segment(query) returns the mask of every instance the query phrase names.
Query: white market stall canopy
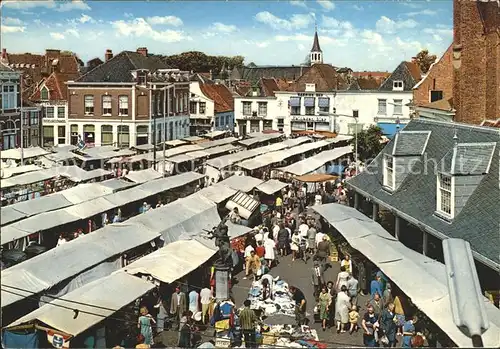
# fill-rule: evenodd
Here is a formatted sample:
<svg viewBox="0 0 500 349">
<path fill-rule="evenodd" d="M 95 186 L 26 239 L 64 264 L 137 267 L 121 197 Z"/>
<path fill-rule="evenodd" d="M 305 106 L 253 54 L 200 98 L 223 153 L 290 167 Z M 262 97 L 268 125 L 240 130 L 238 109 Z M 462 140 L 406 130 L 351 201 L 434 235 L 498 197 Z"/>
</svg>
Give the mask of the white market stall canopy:
<svg viewBox="0 0 500 349">
<path fill-rule="evenodd" d="M 2 283 L 1 302 L 2 308 L 25 298 L 32 296 L 50 288 L 67 279 L 77 275 L 85 270 L 97 265 L 110 258 L 121 254 L 136 247 L 154 240 L 161 235 L 132 223 L 133 218 L 125 223 L 112 224 L 71 241 L 9 268 L 1 272 Z M 17 295 L 3 291 L 14 291 Z"/>
<path fill-rule="evenodd" d="M 116 312 L 154 288 L 154 284 L 121 271 L 119 271 L 106 277 L 96 280 L 61 297 L 45 305 L 13 322 L 9 327 L 17 326 L 35 321 L 39 321 L 53 328 L 71 335 L 76 336 L 97 324 L 106 318 L 111 316 Z M 79 311 L 78 317 L 74 318 L 75 313 L 73 309 Z"/>
<path fill-rule="evenodd" d="M 237 190 L 231 188 L 226 186 L 219 183 L 206 187 L 197 192 L 197 194 L 205 197 L 213 202 L 218 204 L 228 199 L 236 194 Z"/>
<path fill-rule="evenodd" d="M 2 245 L 25 237 L 31 234 L 50 229 L 66 224 L 85 219 L 104 212 L 115 209 L 126 204 L 144 199 L 151 196 L 157 195 L 168 190 L 178 188 L 201 179 L 205 176 L 193 172 L 189 172 L 178 175 L 159 179 L 148 182 L 127 190 L 124 190 L 88 201 L 83 202 L 77 205 L 53 211 L 42 213 L 15 223 L 3 228 L 0 237 Z"/>
<path fill-rule="evenodd" d="M 471 339 L 462 333 L 454 323 L 451 308 L 450 297 L 447 285 L 446 270 L 443 264 L 409 249 L 391 235 L 380 225 L 353 208 L 338 204 L 329 204 L 312 207 L 313 209 L 323 217 L 343 235 L 351 246 L 367 257 L 405 293 L 417 307 L 448 335 L 451 340 L 459 347 L 471 347 L 472 343 Z M 482 336 L 484 347 L 498 347 L 500 338 L 500 310 L 483 297 L 490 327 Z"/>
<path fill-rule="evenodd" d="M 18 186 L 27 185 L 51 179 L 60 176 L 67 178 L 74 182 L 80 182 L 110 175 L 113 173 L 102 169 L 98 169 L 90 171 L 86 171 L 76 166 L 56 166 L 48 169 L 27 173 L 3 180 L 2 181 L 2 188 L 4 189 Z"/>
<path fill-rule="evenodd" d="M 238 212 L 240 217 L 248 220 L 260 205 L 260 202 L 259 202 L 249 195 L 243 192 L 239 191 L 226 203 L 226 208 L 231 212 L 234 208 L 238 208 Z"/>
<path fill-rule="evenodd" d="M 188 142 L 179 139 L 175 139 L 175 140 L 166 141 L 165 144 L 166 145 L 171 147 L 175 147 L 188 144 L 186 143 Z M 160 146 L 164 143 L 160 142 Z"/>
<path fill-rule="evenodd" d="M 253 170 L 280 162 L 294 156 L 306 153 L 306 152 L 323 148 L 329 146 L 333 142 L 326 140 L 322 140 L 316 142 L 304 144 L 288 149 L 284 149 L 279 151 L 263 154 L 255 158 L 251 159 L 238 163 L 238 167 L 248 170 Z"/>
<path fill-rule="evenodd" d="M 191 136 L 181 139 L 188 142 L 196 142 L 205 141 L 207 140 L 203 138 L 198 136 Z"/>
<path fill-rule="evenodd" d="M 162 176 L 162 174 L 158 172 L 151 168 L 146 169 L 137 171 L 131 171 L 124 177 L 127 179 L 135 183 L 143 183 L 163 177 Z"/>
<path fill-rule="evenodd" d="M 241 149 L 242 148 L 229 144 L 224 145 L 210 148 L 204 148 L 203 150 L 199 150 L 178 155 L 167 159 L 167 161 L 175 163 L 180 163 L 197 160 L 204 158 L 213 156 L 228 152 L 233 152 Z"/>
<path fill-rule="evenodd" d="M 45 155 L 50 154 L 50 152 L 42 148 L 38 147 L 23 148 L 25 149 L 17 148 L 0 151 L 0 159 L 6 159 L 21 160 L 21 158 L 28 159 L 38 157 Z"/>
<path fill-rule="evenodd" d="M 218 184 L 226 186 L 235 190 L 240 191 L 247 193 L 249 192 L 264 182 L 263 180 L 249 176 L 242 176 L 234 175 L 230 177 L 218 183 Z"/>
<path fill-rule="evenodd" d="M 141 144 L 143 145 L 138 145 L 132 148 L 137 150 L 146 151 L 153 150 L 155 148 L 154 145 L 150 144 Z"/>
<path fill-rule="evenodd" d="M 149 275 L 156 279 L 165 283 L 171 283 L 179 279 L 188 274 L 206 262 L 217 253 L 217 248 L 210 248 L 195 240 L 182 240 L 173 242 L 158 250 L 130 264 L 123 268 L 127 273 L 134 275 L 139 274 Z"/>
<path fill-rule="evenodd" d="M 238 141 L 240 142 L 239 143 L 247 147 L 251 146 L 255 144 L 262 143 L 273 140 L 284 136 L 280 133 L 271 133 L 267 134 L 261 133 L 249 133 L 251 134 L 247 134 L 247 136 L 252 137 L 245 140 Z"/>
<path fill-rule="evenodd" d="M 42 170 L 44 168 L 34 165 L 26 165 L 22 166 L 14 166 L 10 167 L 4 166 L 0 169 L 1 178 L 4 179 L 20 174 L 36 171 Z"/>
<path fill-rule="evenodd" d="M 163 150 L 156 150 L 156 161 L 158 161 L 181 154 L 189 152 L 204 149 L 196 145 L 183 145 L 178 147 L 167 149 L 165 151 L 165 156 Z M 155 161 L 155 157 L 154 152 L 148 152 L 148 153 L 136 155 L 130 157 L 125 161 L 132 163 L 138 161 L 143 161 L 143 160 L 151 162 Z"/>
<path fill-rule="evenodd" d="M 344 147 L 336 148 L 329 150 L 324 151 L 318 154 L 285 167 L 278 168 L 277 170 L 297 176 L 301 176 L 307 174 L 316 170 L 320 168 L 329 162 L 340 158 L 348 154 L 352 153 L 352 149 L 349 145 Z"/>
<path fill-rule="evenodd" d="M 290 185 L 287 183 L 285 183 L 278 180 L 272 179 L 269 180 L 257 186 L 256 189 L 266 194 L 271 195 L 282 190 L 282 189 L 287 187 Z"/>
<path fill-rule="evenodd" d="M 209 132 L 203 135 L 202 136 L 202 137 L 212 139 L 223 135 L 227 133 L 229 131 L 217 131 L 218 130 L 210 132 Z"/>
<path fill-rule="evenodd" d="M 230 166 L 238 162 L 248 159 L 270 152 L 276 151 L 290 147 L 292 147 L 305 142 L 310 141 L 310 137 L 301 137 L 293 139 L 289 139 L 282 142 L 276 143 L 262 147 L 255 148 L 250 150 L 240 151 L 234 154 L 230 154 L 212 159 L 208 160 L 207 164 L 217 169 L 222 169 L 226 167 Z"/>
</svg>

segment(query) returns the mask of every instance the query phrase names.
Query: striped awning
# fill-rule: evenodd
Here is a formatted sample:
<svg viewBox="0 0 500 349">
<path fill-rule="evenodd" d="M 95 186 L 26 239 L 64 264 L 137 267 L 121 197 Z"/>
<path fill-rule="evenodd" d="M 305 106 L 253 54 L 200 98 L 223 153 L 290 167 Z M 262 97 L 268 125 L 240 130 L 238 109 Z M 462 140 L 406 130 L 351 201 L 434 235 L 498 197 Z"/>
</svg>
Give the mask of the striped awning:
<svg viewBox="0 0 500 349">
<path fill-rule="evenodd" d="M 331 100 L 327 97 L 320 97 L 318 101 L 318 107 L 323 108 L 329 107 L 330 101 Z"/>
<path fill-rule="evenodd" d="M 291 97 L 290 100 L 290 106 L 293 107 L 300 107 L 300 102 L 301 98 L 299 97 Z"/>
<path fill-rule="evenodd" d="M 307 107 L 314 107 L 315 105 L 315 98 L 313 97 L 305 97 L 304 100 L 304 106 Z"/>
</svg>

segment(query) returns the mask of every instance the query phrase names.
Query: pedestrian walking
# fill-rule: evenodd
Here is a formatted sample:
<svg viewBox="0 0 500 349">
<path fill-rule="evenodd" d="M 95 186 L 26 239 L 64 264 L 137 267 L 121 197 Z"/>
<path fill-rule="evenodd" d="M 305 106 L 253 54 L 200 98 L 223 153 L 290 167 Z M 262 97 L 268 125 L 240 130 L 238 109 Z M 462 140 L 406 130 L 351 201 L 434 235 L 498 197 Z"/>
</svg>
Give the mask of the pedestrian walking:
<svg viewBox="0 0 500 349">
<path fill-rule="evenodd" d="M 395 307 L 393 303 L 388 303 L 387 307 L 383 312 L 380 320 L 381 328 L 386 339 L 381 341 L 385 347 L 396 347 L 396 338 L 397 326 L 395 320 L 395 315 L 394 311 Z"/>
<path fill-rule="evenodd" d="M 324 285 L 323 284 L 321 291 L 318 298 L 318 302 L 320 315 L 320 319 L 322 322 L 322 328 L 324 332 L 326 330 L 327 322 L 329 319 L 329 308 L 331 307 L 332 301 L 332 297 L 328 292 L 328 288 Z"/>
<path fill-rule="evenodd" d="M 255 327 L 259 320 L 258 319 L 254 311 L 255 310 L 250 309 L 251 301 L 248 299 L 244 301 L 244 307 L 239 313 L 239 319 L 245 342 L 245 348 L 257 348 L 256 342 Z"/>
<path fill-rule="evenodd" d="M 349 312 L 351 308 L 350 298 L 347 292 L 347 287 L 343 284 L 337 296 L 336 303 L 336 313 L 335 317 L 337 324 L 337 333 L 345 333 L 345 327 L 349 322 Z"/>
<path fill-rule="evenodd" d="M 307 320 L 306 319 L 306 308 L 307 302 L 303 292 L 299 289 L 294 286 L 290 286 L 290 288 L 289 289 L 292 295 L 292 299 L 294 300 L 295 304 L 295 312 L 297 324 L 298 326 L 305 325 L 306 325 Z"/>
<path fill-rule="evenodd" d="M 347 283 L 348 293 L 351 298 L 351 303 L 357 307 L 358 303 L 357 299 L 359 290 L 358 285 L 358 280 L 351 274 L 350 273 Z"/>
</svg>

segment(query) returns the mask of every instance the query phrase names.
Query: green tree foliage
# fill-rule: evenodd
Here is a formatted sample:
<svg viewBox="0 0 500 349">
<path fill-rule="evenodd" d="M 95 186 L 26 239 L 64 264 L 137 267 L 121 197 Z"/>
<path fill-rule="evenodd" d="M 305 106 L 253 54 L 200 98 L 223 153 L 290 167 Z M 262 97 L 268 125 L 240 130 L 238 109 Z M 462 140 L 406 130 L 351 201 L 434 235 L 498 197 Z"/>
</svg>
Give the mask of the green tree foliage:
<svg viewBox="0 0 500 349">
<path fill-rule="evenodd" d="M 424 74 L 427 73 L 430 68 L 430 67 L 436 60 L 436 55 L 430 55 L 428 50 L 426 49 L 421 50 L 416 56 L 416 60 L 418 65 L 419 65 L 420 69 Z"/>
<path fill-rule="evenodd" d="M 209 72 L 211 69 L 213 73 L 219 73 L 223 67 L 230 69 L 238 68 L 243 66 L 244 58 L 243 56 L 234 56 L 230 57 L 226 56 L 210 56 L 198 51 L 191 51 L 187 52 L 184 52 L 180 54 L 168 56 L 157 56 L 164 60 L 170 67 L 188 71 L 201 72 Z"/>
<path fill-rule="evenodd" d="M 357 136 L 358 142 L 358 156 L 361 161 L 365 161 L 369 159 L 374 159 L 383 148 L 385 146 L 381 142 L 382 136 L 382 132 L 381 128 L 375 125 L 371 125 L 368 129 L 360 131 Z M 356 137 L 351 142 L 354 148 Z"/>
</svg>

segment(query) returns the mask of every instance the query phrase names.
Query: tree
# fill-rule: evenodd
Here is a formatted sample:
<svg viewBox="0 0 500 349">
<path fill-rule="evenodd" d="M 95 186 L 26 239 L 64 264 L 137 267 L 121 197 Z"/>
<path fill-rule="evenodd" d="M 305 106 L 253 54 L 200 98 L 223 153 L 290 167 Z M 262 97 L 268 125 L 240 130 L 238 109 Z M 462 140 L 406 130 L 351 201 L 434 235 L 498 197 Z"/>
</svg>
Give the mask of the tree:
<svg viewBox="0 0 500 349">
<path fill-rule="evenodd" d="M 211 70 L 214 74 L 218 74 L 225 65 L 225 69 L 232 69 L 243 66 L 244 58 L 243 56 L 234 56 L 230 57 L 226 56 L 210 56 L 198 51 L 190 51 L 175 55 L 167 56 L 157 56 L 165 61 L 166 64 L 173 68 L 177 68 L 181 70 L 199 72 L 208 72 Z"/>
<path fill-rule="evenodd" d="M 416 61 L 420 69 L 424 74 L 427 73 L 430 68 L 430 67 L 436 60 L 436 55 L 430 55 L 428 50 L 426 49 L 422 49 L 416 56 Z"/>
<path fill-rule="evenodd" d="M 380 152 L 384 146 L 381 142 L 382 138 L 382 132 L 381 128 L 375 125 L 371 125 L 368 129 L 364 130 L 358 132 L 357 138 L 358 142 L 358 156 L 361 161 L 365 161 L 370 159 L 374 159 Z M 350 143 L 355 147 L 355 137 Z"/>
</svg>

